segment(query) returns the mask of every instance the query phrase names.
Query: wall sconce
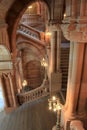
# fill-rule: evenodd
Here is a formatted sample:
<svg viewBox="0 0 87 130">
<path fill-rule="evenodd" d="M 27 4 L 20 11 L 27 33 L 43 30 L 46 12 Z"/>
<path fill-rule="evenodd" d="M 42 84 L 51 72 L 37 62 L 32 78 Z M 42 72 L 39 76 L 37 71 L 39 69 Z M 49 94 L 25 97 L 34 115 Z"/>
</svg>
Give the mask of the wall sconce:
<svg viewBox="0 0 87 130">
<path fill-rule="evenodd" d="M 57 119 L 56 126 L 56 130 L 60 130 L 61 128 L 60 124 L 61 120 L 61 114 L 62 104 L 60 102 L 59 98 L 58 98 L 54 96 L 52 98 L 48 99 L 49 110 L 51 110 L 55 112 L 57 112 Z"/>
<path fill-rule="evenodd" d="M 48 65 L 45 59 L 43 58 L 41 61 L 41 66 L 45 67 L 49 66 Z"/>
<path fill-rule="evenodd" d="M 47 44 L 47 45 L 51 45 L 50 44 L 51 32 L 47 31 L 46 30 L 45 36 L 45 40 Z"/>
<path fill-rule="evenodd" d="M 66 17 L 66 13 L 64 13 L 64 20 Z"/>
<path fill-rule="evenodd" d="M 32 7 L 33 6 L 29 6 L 28 9 L 31 9 Z"/>
<path fill-rule="evenodd" d="M 27 86 L 27 81 L 25 79 L 22 84 L 23 88 L 26 86 Z"/>
</svg>

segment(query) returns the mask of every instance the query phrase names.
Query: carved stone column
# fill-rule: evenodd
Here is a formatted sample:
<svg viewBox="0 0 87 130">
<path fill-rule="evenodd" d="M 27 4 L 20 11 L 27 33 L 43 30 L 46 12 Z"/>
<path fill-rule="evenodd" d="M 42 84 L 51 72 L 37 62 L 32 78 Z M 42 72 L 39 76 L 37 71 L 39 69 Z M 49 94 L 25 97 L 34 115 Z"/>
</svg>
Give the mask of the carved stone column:
<svg viewBox="0 0 87 130">
<path fill-rule="evenodd" d="M 63 113 L 64 115 L 64 122 L 66 126 L 65 127 L 66 130 L 69 128 L 67 127 L 71 120 L 79 118 L 79 119 L 84 120 L 85 118 L 83 113 L 85 113 L 85 107 L 87 96 L 86 96 L 87 91 L 85 85 L 86 87 L 86 83 L 87 71 L 86 72 L 87 61 L 85 56 L 87 56 L 86 48 L 85 44 L 87 43 L 87 18 L 85 17 L 79 17 L 77 21 L 77 19 L 74 20 L 78 22 L 74 22 L 70 21 L 70 23 L 65 21 L 65 22 L 66 23 L 61 26 L 65 37 L 66 37 L 66 39 L 70 40 L 70 44 L 72 44 L 73 42 L 72 49 L 70 51 L 70 57 L 72 56 L 71 60 L 69 62 L 69 71 L 68 82 L 67 93 L 66 102 Z M 81 0 L 81 7 L 79 11 L 80 11 L 80 16 L 83 16 L 84 14 L 84 9 L 83 11 L 84 3 L 82 1 L 86 2 L 83 0 Z M 76 6 L 75 4 L 75 0 L 73 0 L 72 3 L 72 9 L 73 9 L 72 16 L 74 16 L 77 14 L 73 11 L 78 10 L 73 8 Z M 86 121 L 85 123 L 87 122 L 87 118 L 85 121 Z"/>
<path fill-rule="evenodd" d="M 8 49 L 10 49 L 8 36 L 7 29 L 8 25 L 5 23 L 3 24 L 1 24 L 0 27 L 0 44 L 4 44 Z"/>
<path fill-rule="evenodd" d="M 80 14 L 81 17 L 85 16 L 86 4 L 86 0 L 81 0 L 81 3 Z"/>
<path fill-rule="evenodd" d="M 69 81 L 68 82 L 69 88 L 68 86 L 67 93 L 68 91 L 67 97 L 67 101 L 68 103 L 66 109 L 65 107 L 66 111 L 64 113 L 65 117 L 65 121 L 66 119 L 68 124 L 68 120 L 69 121 L 76 118 L 77 117 L 76 112 L 77 112 L 78 100 L 79 93 L 81 81 L 82 67 L 83 63 L 84 49 L 84 44 L 74 43 L 73 50 L 72 66 L 72 68 L 71 75 L 70 74 L 68 75 L 72 77 L 70 77 L 70 79 L 68 78 Z M 66 128 L 67 130 L 67 125 Z"/>
<path fill-rule="evenodd" d="M 62 76 L 61 78 L 62 74 L 61 76 L 60 65 L 60 51 L 61 37 L 61 31 L 59 25 L 55 25 L 57 24 L 53 25 L 50 27 L 50 31 L 52 32 L 51 37 L 51 50 L 50 65 L 50 70 L 51 80 L 50 84 L 51 88 L 51 92 L 54 93 L 60 91 L 61 87 L 61 80 Z"/>
<path fill-rule="evenodd" d="M 17 105 L 16 100 L 16 96 L 14 92 L 14 88 L 12 78 L 11 73 L 9 73 L 8 76 L 10 84 L 11 90 L 13 101 L 13 107 L 16 107 Z"/>
<path fill-rule="evenodd" d="M 56 68 L 57 72 L 60 72 L 60 62 L 61 54 L 60 56 L 61 48 L 61 30 L 59 28 L 57 31 L 57 60 L 56 58 L 57 62 Z"/>
<path fill-rule="evenodd" d="M 76 17 L 77 9 L 77 2 L 76 4 L 77 1 L 76 0 L 72 0 L 72 18 L 75 18 Z"/>
<path fill-rule="evenodd" d="M 7 73 L 3 73 L 5 74 L 2 74 L 2 81 L 3 87 L 5 91 L 3 92 L 5 92 L 6 104 L 7 104 L 5 108 L 5 110 L 6 110 L 11 107 L 13 106 L 13 102 L 11 90 L 10 83 L 8 78 L 8 74 Z"/>
<path fill-rule="evenodd" d="M 87 129 L 87 124 L 86 126 L 87 122 L 86 124 L 87 120 L 86 108 L 87 100 L 87 44 L 85 44 L 84 51 L 84 57 L 83 66 L 82 75 L 80 88 L 79 93 L 78 101 L 78 105 L 77 109 L 79 118 L 82 118 L 80 119 L 84 121 L 84 125 L 85 125 Z"/>
<path fill-rule="evenodd" d="M 57 31 L 52 31 L 51 40 L 51 73 L 56 72 L 56 55 L 57 57 L 56 53 L 57 49 L 56 50 L 57 44 Z"/>
</svg>

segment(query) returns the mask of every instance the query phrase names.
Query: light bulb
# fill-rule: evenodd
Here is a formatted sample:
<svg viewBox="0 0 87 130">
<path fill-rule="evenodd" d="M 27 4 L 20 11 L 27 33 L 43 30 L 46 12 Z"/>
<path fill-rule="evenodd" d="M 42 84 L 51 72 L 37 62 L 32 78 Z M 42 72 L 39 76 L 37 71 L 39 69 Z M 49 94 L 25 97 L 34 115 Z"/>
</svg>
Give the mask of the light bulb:
<svg viewBox="0 0 87 130">
<path fill-rule="evenodd" d="M 52 107 L 50 105 L 49 110 L 52 110 Z"/>
<path fill-rule="evenodd" d="M 56 112 L 56 108 L 54 108 L 53 111 Z"/>
<path fill-rule="evenodd" d="M 56 98 L 54 95 L 52 98 L 53 101 L 57 99 Z"/>
<path fill-rule="evenodd" d="M 66 17 L 66 13 L 64 13 L 64 19 Z"/>
</svg>

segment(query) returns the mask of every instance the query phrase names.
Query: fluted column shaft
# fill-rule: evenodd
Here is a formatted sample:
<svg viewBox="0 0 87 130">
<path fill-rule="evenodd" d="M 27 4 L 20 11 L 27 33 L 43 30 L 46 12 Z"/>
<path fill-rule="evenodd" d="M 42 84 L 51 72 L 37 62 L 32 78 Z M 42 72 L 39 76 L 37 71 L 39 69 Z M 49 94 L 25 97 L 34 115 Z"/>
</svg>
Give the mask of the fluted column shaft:
<svg viewBox="0 0 87 130">
<path fill-rule="evenodd" d="M 69 90 L 71 79 L 72 70 L 73 56 L 74 42 L 71 42 L 70 45 L 70 49 L 69 60 L 69 64 L 68 75 L 68 79 L 67 90 L 66 101 L 65 106 L 65 110 L 67 110 L 67 106 L 69 101 Z"/>
<path fill-rule="evenodd" d="M 76 6 L 77 8 L 77 1 L 76 0 L 72 0 L 72 17 L 75 18 L 77 14 L 76 15 L 77 11 L 76 13 L 77 9 Z"/>
<path fill-rule="evenodd" d="M 67 103 L 68 103 L 66 111 L 68 111 L 64 114 L 70 118 L 74 117 L 77 110 L 78 103 L 78 99 L 80 87 L 81 82 L 82 68 L 83 62 L 84 48 L 84 44 L 82 44 L 74 43 L 73 50 L 73 57 L 71 62 L 70 60 L 70 67 L 72 62 L 72 68 L 71 73 L 71 75 L 69 70 L 69 73 L 70 79 L 68 79 L 68 84 L 69 86 L 67 90 L 67 101 L 68 99 Z"/>
<path fill-rule="evenodd" d="M 57 62 L 56 69 L 58 73 L 60 70 L 60 56 L 61 46 L 60 48 L 61 44 L 61 30 L 58 30 L 57 33 L 57 60 L 56 58 Z"/>
<path fill-rule="evenodd" d="M 78 115 L 84 116 L 84 114 L 86 114 L 85 108 L 87 96 L 87 44 L 85 44 L 84 51 L 84 55 L 83 68 L 81 82 L 81 87 L 79 92 L 78 103 Z M 83 44 L 84 44 L 84 43 L 83 42 Z"/>
<path fill-rule="evenodd" d="M 14 107 L 18 106 L 16 104 L 16 99 L 14 91 L 14 87 L 13 89 L 14 86 L 13 86 L 11 74 L 9 72 L 8 76 L 10 84 L 11 90 L 13 101 Z"/>
<path fill-rule="evenodd" d="M 54 72 L 56 72 L 56 54 L 57 48 L 56 50 L 57 42 L 57 31 L 52 31 L 51 40 L 51 73 Z"/>
</svg>

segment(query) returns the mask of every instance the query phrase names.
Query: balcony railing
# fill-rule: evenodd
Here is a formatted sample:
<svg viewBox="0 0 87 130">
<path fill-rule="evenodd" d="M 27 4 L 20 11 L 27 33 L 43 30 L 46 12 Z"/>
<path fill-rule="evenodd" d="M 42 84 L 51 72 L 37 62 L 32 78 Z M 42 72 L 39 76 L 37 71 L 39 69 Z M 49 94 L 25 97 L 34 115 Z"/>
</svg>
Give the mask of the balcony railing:
<svg viewBox="0 0 87 130">
<path fill-rule="evenodd" d="M 18 100 L 19 104 L 22 104 L 26 102 L 31 102 L 35 100 L 40 99 L 40 98 L 48 95 L 49 93 L 49 88 L 48 87 L 44 85 L 45 86 L 42 86 L 30 91 L 18 94 L 17 95 Z"/>
<path fill-rule="evenodd" d="M 24 24 L 20 24 L 18 28 L 17 32 L 21 31 L 25 34 L 27 34 L 33 38 L 44 41 L 44 32 L 41 32 L 31 27 Z"/>
</svg>

